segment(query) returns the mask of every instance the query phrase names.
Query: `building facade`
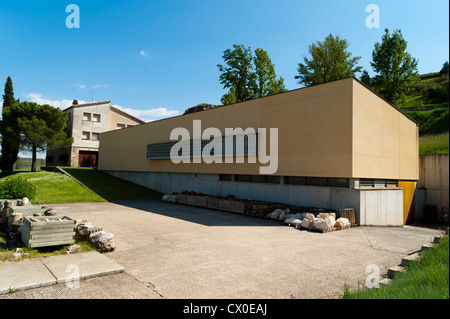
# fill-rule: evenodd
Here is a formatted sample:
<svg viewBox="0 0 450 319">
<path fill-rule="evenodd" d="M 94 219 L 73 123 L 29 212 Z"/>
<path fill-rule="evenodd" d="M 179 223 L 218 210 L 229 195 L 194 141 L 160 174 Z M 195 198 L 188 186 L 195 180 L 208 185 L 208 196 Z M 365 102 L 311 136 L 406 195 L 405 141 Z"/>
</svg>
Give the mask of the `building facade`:
<svg viewBox="0 0 450 319">
<path fill-rule="evenodd" d="M 78 100 L 74 100 L 73 105 L 63 111 L 68 113 L 67 134 L 75 140 L 70 148 L 62 148 L 48 147 L 47 151 L 46 162 L 46 166 L 62 166 L 85 167 L 97 167 L 98 161 L 99 137 L 101 133 L 109 131 L 133 126 L 145 123 L 145 122 L 126 113 L 110 105 L 110 101 L 95 102 L 82 104 L 78 104 Z"/>
<path fill-rule="evenodd" d="M 414 214 L 414 193 L 419 175 L 418 158 L 418 125 L 355 78 L 349 78 L 338 81 L 290 91 L 270 96 L 161 120 L 116 131 L 110 131 L 100 135 L 100 148 L 99 169 L 165 193 L 193 191 L 214 195 L 234 195 L 240 198 L 336 209 L 352 207 L 356 210 L 359 224 L 400 226 L 411 221 Z M 232 138 L 236 141 L 226 145 L 227 132 L 237 128 L 243 129 Z M 276 170 L 265 173 L 260 170 L 273 164 L 268 161 L 268 153 L 276 163 Z M 228 161 L 223 155 L 209 157 L 219 149 L 226 150 L 231 145 Z M 187 135 L 186 154 L 178 141 L 183 134 Z M 243 149 L 237 149 L 236 143 L 239 134 L 244 136 Z M 212 140 L 217 142 L 215 151 L 210 154 Z M 175 153 L 169 153 L 174 147 L 179 150 Z"/>
</svg>

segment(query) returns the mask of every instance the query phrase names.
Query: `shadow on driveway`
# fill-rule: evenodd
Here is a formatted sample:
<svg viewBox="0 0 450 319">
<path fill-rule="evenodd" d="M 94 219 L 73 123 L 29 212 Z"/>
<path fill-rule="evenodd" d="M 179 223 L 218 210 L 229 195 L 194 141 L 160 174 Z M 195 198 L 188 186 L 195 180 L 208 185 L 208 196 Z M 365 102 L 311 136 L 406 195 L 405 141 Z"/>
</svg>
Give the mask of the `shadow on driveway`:
<svg viewBox="0 0 450 319">
<path fill-rule="evenodd" d="M 165 202 L 158 200 L 120 200 L 118 201 L 113 201 L 113 203 L 147 212 L 183 220 L 207 226 L 280 226 L 287 227 L 280 221 L 265 219 L 234 213 L 208 209 L 204 208 Z"/>
</svg>

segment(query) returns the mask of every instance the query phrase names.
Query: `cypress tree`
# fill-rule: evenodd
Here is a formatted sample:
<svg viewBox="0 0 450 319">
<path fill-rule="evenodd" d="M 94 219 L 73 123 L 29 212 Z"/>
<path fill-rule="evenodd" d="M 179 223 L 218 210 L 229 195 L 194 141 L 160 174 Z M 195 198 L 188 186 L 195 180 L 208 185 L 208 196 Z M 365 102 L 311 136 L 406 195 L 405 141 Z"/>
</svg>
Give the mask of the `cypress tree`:
<svg viewBox="0 0 450 319">
<path fill-rule="evenodd" d="M 20 135 L 15 116 L 14 108 L 16 107 L 16 101 L 14 97 L 13 83 L 10 77 L 8 76 L 5 87 L 3 98 L 3 102 L 2 119 L 0 123 L 0 132 L 2 136 L 0 167 L 3 173 L 8 173 L 13 171 L 13 166 L 18 157 L 20 141 Z"/>
</svg>

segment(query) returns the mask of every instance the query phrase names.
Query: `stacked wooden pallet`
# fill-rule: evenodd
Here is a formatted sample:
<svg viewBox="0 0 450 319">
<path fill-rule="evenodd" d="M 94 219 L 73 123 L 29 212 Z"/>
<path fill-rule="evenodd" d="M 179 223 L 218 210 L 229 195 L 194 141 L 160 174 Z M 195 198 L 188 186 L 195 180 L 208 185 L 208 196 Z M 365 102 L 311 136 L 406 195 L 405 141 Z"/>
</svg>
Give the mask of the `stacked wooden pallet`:
<svg viewBox="0 0 450 319">
<path fill-rule="evenodd" d="M 25 216 L 22 231 L 22 241 L 26 247 L 30 248 L 72 244 L 74 243 L 75 230 L 76 220 L 70 218 L 66 216 L 61 217 L 55 216 L 34 216 Z"/>
</svg>

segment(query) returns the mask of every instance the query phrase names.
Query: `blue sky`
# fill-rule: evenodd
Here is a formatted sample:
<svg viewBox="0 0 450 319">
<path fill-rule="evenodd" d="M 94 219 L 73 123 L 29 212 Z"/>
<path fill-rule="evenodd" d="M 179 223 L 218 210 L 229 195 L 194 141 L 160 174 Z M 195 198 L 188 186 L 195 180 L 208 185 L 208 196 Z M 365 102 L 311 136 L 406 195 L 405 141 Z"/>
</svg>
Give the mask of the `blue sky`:
<svg viewBox="0 0 450 319">
<path fill-rule="evenodd" d="M 0 1 L 0 83 L 2 92 L 7 76 L 13 79 L 16 98 L 65 108 L 74 99 L 87 102 L 96 101 L 111 100 L 112 103 L 147 121 L 182 114 L 187 108 L 200 103 L 220 104 L 220 99 L 225 92 L 219 82 L 219 72 L 216 65 L 222 63 L 222 52 L 236 44 L 265 49 L 275 65 L 276 73 L 284 78 L 287 89 L 292 90 L 300 87 L 294 78 L 297 73 L 297 65 L 308 52 L 308 46 L 314 42 L 321 41 L 330 33 L 347 39 L 350 44 L 348 50 L 361 58 L 360 64 L 371 73 L 370 62 L 374 43 L 380 41 L 385 29 L 400 29 L 408 43 L 408 51 L 419 60 L 418 69 L 420 74 L 439 71 L 445 61 L 449 60 L 449 3 L 445 0 L 414 1 L 396 0 L 289 1 L 245 0 L 219 1 L 215 0 L 155 1 L 70 0 L 66 1 Z M 66 6 L 70 4 L 77 4 L 80 10 L 80 28 L 66 28 Z M 368 14 L 365 7 L 375 3 L 380 9 L 380 28 L 367 28 L 365 22 Z"/>
</svg>

